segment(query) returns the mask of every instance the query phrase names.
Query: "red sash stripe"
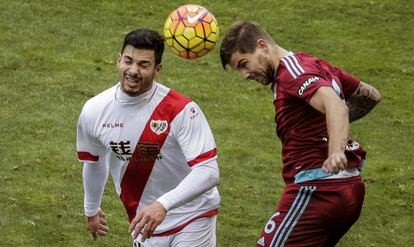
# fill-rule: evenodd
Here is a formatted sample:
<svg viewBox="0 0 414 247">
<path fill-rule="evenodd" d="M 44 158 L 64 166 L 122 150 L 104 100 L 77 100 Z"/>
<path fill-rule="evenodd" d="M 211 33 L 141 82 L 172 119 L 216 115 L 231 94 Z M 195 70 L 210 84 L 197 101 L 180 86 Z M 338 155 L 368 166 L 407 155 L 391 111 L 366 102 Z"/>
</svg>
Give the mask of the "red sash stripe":
<svg viewBox="0 0 414 247">
<path fill-rule="evenodd" d="M 126 209 L 130 223 L 135 216 L 137 209 L 147 182 L 154 166 L 156 159 L 149 159 L 140 153 L 140 150 L 138 146 L 139 143 L 146 143 L 158 145 L 158 150 L 160 150 L 169 134 L 172 120 L 175 118 L 190 101 L 189 99 L 172 90 L 170 90 L 168 94 L 161 101 L 154 110 L 141 135 L 133 154 L 131 160 L 128 164 L 127 168 L 121 182 L 121 192 L 120 197 Z M 151 130 L 150 126 L 151 120 L 162 120 L 168 122 L 168 127 L 164 132 L 158 135 Z"/>
<path fill-rule="evenodd" d="M 188 161 L 188 165 L 191 167 L 200 163 L 211 158 L 215 157 L 217 154 L 216 148 L 213 149 L 202 154 L 201 154 L 194 159 L 190 161 Z"/>
<path fill-rule="evenodd" d="M 95 156 L 91 154 L 88 152 L 79 151 L 77 152 L 78 156 L 78 159 L 82 161 L 93 161 L 95 162 L 99 160 L 99 156 Z"/>
<path fill-rule="evenodd" d="M 157 234 L 153 234 L 153 236 L 158 236 L 156 237 L 163 236 L 167 236 L 172 235 L 178 232 L 179 232 L 188 225 L 194 221 L 201 218 L 208 217 L 212 217 L 218 214 L 218 209 L 213 209 L 191 219 L 187 222 L 179 226 L 168 231 Z"/>
</svg>

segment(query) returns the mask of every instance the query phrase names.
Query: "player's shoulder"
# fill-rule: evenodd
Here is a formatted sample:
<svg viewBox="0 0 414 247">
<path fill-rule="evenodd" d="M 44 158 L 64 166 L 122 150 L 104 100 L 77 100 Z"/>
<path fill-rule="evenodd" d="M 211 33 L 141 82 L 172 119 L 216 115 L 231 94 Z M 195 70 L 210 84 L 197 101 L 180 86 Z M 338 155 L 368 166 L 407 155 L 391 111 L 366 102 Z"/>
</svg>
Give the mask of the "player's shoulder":
<svg viewBox="0 0 414 247">
<path fill-rule="evenodd" d="M 295 79 L 299 77 L 304 74 L 313 72 L 315 68 L 315 64 L 317 60 L 317 58 L 311 55 L 304 52 L 289 52 L 288 54 L 281 58 L 280 64 L 281 64 L 284 69 L 284 71 L 288 78 L 292 78 Z"/>
<path fill-rule="evenodd" d="M 166 86 L 157 82 L 156 82 L 158 94 L 160 94 L 160 96 L 164 98 L 165 97 L 168 101 L 170 105 L 180 105 L 184 104 L 185 105 L 192 101 L 191 100 L 190 98 L 177 91 Z"/>
<path fill-rule="evenodd" d="M 118 84 L 112 87 L 107 89 L 103 91 L 86 101 L 84 105 L 82 111 L 81 115 L 82 114 L 86 116 L 93 116 L 98 114 L 107 107 L 107 105 L 111 103 L 114 100 L 116 89 L 118 86 Z"/>
<path fill-rule="evenodd" d="M 288 86 L 297 81 L 302 81 L 304 78 L 316 76 L 320 75 L 320 71 L 318 68 L 318 58 L 314 56 L 304 52 L 289 52 L 288 54 L 281 58 L 279 66 L 277 73 L 276 78 L 277 83 L 282 86 L 284 85 Z"/>
<path fill-rule="evenodd" d="M 157 91 L 158 97 L 162 97 L 162 102 L 160 102 L 160 108 L 165 113 L 172 116 L 175 118 L 178 116 L 183 116 L 184 112 L 191 111 L 196 111 L 195 103 L 189 98 L 177 91 L 159 83 L 156 83 L 157 87 Z"/>
</svg>

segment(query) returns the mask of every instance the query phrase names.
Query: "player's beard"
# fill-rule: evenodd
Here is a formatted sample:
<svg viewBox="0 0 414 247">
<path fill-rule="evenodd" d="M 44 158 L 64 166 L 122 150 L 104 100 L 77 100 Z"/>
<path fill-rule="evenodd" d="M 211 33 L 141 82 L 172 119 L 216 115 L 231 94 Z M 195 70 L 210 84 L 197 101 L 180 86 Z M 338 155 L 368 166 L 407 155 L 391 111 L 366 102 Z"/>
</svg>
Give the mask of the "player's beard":
<svg viewBox="0 0 414 247">
<path fill-rule="evenodd" d="M 270 84 L 274 82 L 275 77 L 275 73 L 273 67 L 269 65 L 264 72 L 264 76 L 263 74 L 264 80 L 260 83 L 263 84 L 265 86 Z"/>
<path fill-rule="evenodd" d="M 152 83 L 152 78 L 136 77 L 138 76 L 125 75 L 122 79 L 121 85 L 123 89 L 123 91 L 129 95 L 130 96 L 137 96 L 149 90 L 150 90 Z"/>
</svg>

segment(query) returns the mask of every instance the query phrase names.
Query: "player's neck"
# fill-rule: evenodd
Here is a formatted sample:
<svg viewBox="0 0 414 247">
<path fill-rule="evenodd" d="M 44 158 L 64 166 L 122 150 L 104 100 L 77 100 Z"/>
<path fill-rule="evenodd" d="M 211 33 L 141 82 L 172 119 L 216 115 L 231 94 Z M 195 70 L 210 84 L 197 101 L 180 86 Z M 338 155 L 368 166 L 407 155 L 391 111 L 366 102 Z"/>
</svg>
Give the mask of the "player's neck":
<svg viewBox="0 0 414 247">
<path fill-rule="evenodd" d="M 274 71 L 276 72 L 280 63 L 281 59 L 289 53 L 288 51 L 281 47 L 276 45 L 274 48 L 273 53 L 273 57 Z"/>
<path fill-rule="evenodd" d="M 156 83 L 153 83 L 150 89 L 140 94 L 135 96 L 131 96 L 130 94 L 126 93 L 120 84 L 118 86 L 115 97 L 118 102 L 122 105 L 133 105 L 147 102 L 152 98 L 154 91 L 156 87 Z"/>
<path fill-rule="evenodd" d="M 285 49 L 279 46 L 277 46 L 276 49 L 276 58 L 278 62 L 279 63 L 281 59 L 287 55 L 289 55 L 287 54 L 290 52 Z"/>
</svg>

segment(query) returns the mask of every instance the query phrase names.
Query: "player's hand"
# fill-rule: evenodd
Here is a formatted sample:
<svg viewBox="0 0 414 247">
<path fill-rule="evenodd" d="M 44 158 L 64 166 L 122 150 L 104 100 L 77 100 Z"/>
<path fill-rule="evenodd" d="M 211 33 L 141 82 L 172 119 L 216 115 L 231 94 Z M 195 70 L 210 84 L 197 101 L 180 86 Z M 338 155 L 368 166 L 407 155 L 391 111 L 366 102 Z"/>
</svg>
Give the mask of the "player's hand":
<svg viewBox="0 0 414 247">
<path fill-rule="evenodd" d="M 151 237 L 157 226 L 163 221 L 166 216 L 167 210 L 157 201 L 143 208 L 134 218 L 130 223 L 129 232 L 132 233 L 132 236 L 135 240 L 141 231 L 143 236 L 142 241 Z"/>
<path fill-rule="evenodd" d="M 106 236 L 109 229 L 106 225 L 106 221 L 104 212 L 100 209 L 98 213 L 94 216 L 90 217 L 87 217 L 87 228 L 90 233 L 91 233 L 93 240 L 96 240 L 98 236 Z"/>
<path fill-rule="evenodd" d="M 347 159 L 344 152 L 338 151 L 339 152 L 334 152 L 329 155 L 329 156 L 325 161 L 323 165 L 322 169 L 324 172 L 337 174 L 339 171 L 343 170 L 347 167 L 348 163 Z"/>
</svg>

